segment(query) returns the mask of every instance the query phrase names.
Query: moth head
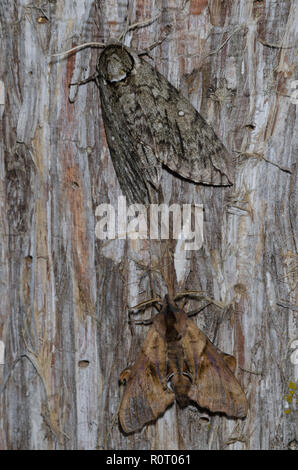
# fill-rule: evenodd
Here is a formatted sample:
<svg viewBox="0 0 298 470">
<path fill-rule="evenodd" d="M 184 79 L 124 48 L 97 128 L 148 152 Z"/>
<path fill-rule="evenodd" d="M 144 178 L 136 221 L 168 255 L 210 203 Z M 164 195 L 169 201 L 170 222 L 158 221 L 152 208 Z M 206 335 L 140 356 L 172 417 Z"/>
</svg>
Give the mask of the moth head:
<svg viewBox="0 0 298 470">
<path fill-rule="evenodd" d="M 163 305 L 161 312 L 164 316 L 165 330 L 165 334 L 168 341 L 179 341 L 183 336 L 185 332 L 186 326 L 186 320 L 187 316 L 184 311 L 179 309 L 175 303 L 168 294 L 166 295 L 164 300 Z"/>
<path fill-rule="evenodd" d="M 110 45 L 105 48 L 100 57 L 98 62 L 97 69 L 100 75 L 109 83 L 113 83 L 123 81 L 128 77 L 133 69 L 134 65 L 134 61 L 131 55 L 124 46 L 118 45 Z"/>
</svg>

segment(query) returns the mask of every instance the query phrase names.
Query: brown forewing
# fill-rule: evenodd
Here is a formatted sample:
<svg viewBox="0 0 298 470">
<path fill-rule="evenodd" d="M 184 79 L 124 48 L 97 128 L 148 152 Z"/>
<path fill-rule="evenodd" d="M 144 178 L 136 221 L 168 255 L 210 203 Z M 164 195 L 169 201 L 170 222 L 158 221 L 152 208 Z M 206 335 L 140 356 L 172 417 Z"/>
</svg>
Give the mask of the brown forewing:
<svg viewBox="0 0 298 470">
<path fill-rule="evenodd" d="M 157 419 L 175 399 L 175 395 L 167 387 L 166 379 L 167 375 L 166 344 L 163 338 L 152 325 L 147 335 L 141 352 L 137 358 L 136 362 L 132 368 L 127 383 L 120 408 L 119 418 L 122 429 L 127 433 L 130 433 L 139 430 L 146 424 Z"/>
<path fill-rule="evenodd" d="M 220 352 L 197 327 L 194 322 L 189 321 L 187 331 L 185 337 L 185 348 L 188 352 L 188 364 L 191 364 L 190 371 L 193 381 L 189 393 L 189 398 L 197 403 L 200 407 L 209 409 L 212 412 L 221 412 L 230 417 L 242 418 L 246 416 L 248 407 L 246 397 L 232 370 L 235 365 L 235 360 L 233 357 Z M 194 359 L 191 361 L 192 354 Z"/>
</svg>

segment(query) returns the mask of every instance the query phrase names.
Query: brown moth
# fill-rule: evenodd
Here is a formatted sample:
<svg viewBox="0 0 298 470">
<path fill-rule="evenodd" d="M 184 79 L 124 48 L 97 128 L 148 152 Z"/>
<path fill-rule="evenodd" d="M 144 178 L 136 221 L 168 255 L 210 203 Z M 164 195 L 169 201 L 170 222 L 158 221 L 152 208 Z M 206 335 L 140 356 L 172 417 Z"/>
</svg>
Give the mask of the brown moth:
<svg viewBox="0 0 298 470">
<path fill-rule="evenodd" d="M 179 309 L 173 300 L 167 295 L 164 299 L 161 311 L 153 319 L 153 324 L 147 335 L 142 348 L 133 366 L 124 370 L 120 377 L 120 381 L 126 385 L 119 411 L 120 424 L 125 433 L 130 433 L 141 430 L 143 426 L 155 420 L 176 400 L 181 407 L 185 407 L 191 400 L 209 411 L 223 413 L 229 417 L 242 418 L 246 416 L 248 407 L 246 397 L 240 385 L 234 375 L 236 364 L 235 358 L 222 352 L 215 347 L 183 310 Z"/>
</svg>

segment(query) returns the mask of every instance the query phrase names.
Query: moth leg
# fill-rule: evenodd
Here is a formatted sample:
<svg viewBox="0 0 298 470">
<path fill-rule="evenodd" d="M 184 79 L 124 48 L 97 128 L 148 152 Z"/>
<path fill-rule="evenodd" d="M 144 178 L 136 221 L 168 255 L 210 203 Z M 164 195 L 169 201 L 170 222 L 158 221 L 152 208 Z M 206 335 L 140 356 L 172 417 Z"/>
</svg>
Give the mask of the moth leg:
<svg viewBox="0 0 298 470">
<path fill-rule="evenodd" d="M 183 310 L 185 305 L 187 301 L 185 298 L 183 298 L 180 303 L 179 306 L 180 310 Z"/>
<path fill-rule="evenodd" d="M 151 318 L 143 320 L 139 320 L 133 321 L 130 320 L 130 324 L 139 325 L 147 325 L 152 324 L 153 320 L 154 317 Z"/>
<path fill-rule="evenodd" d="M 127 367 L 121 372 L 120 376 L 119 381 L 121 385 L 125 385 L 127 382 L 131 374 L 131 367 Z"/>
<path fill-rule="evenodd" d="M 129 324 L 140 325 L 149 325 L 153 323 L 153 318 L 154 320 L 155 315 L 154 315 L 147 319 L 141 320 L 133 320 L 129 319 Z M 154 305 L 160 313 L 161 307 L 159 305 Z"/>
<path fill-rule="evenodd" d="M 174 298 L 175 302 L 178 298 L 189 296 L 194 296 L 198 295 L 202 299 L 207 301 L 207 303 L 203 306 L 199 308 L 189 312 L 187 312 L 187 316 L 189 317 L 197 315 L 199 313 L 214 302 L 210 299 L 201 295 L 205 292 L 203 291 L 186 291 L 178 293 L 177 293 Z M 184 298 L 181 302 L 179 306 L 180 309 L 184 309 L 185 303 L 186 303 L 186 299 Z"/>
<path fill-rule="evenodd" d="M 98 76 L 98 72 L 95 72 L 94 74 L 89 77 L 85 79 L 74 83 L 70 83 L 69 86 L 69 87 L 77 85 L 78 86 L 85 84 L 91 81 L 95 81 Z"/>
<path fill-rule="evenodd" d="M 145 307 L 146 308 L 151 305 L 155 303 L 162 303 L 162 299 L 158 297 L 140 303 L 130 308 L 129 307 L 129 312 L 131 312 L 135 310 L 139 310 Z"/>
<path fill-rule="evenodd" d="M 198 291 L 192 290 L 194 291 L 185 291 L 177 293 L 174 298 L 175 301 L 180 298 L 186 296 L 191 296 L 196 297 L 196 296 L 200 297 L 201 300 L 205 300 L 213 304 L 222 309 L 224 309 L 228 306 L 227 305 L 220 301 L 217 301 L 203 294 L 206 294 L 206 291 Z"/>
<path fill-rule="evenodd" d="M 189 317 L 197 315 L 199 313 L 207 307 L 213 303 L 209 302 L 202 307 L 198 309 L 192 310 L 194 311 L 187 312 L 187 316 Z"/>
<path fill-rule="evenodd" d="M 137 320 L 135 321 L 131 320 L 130 315 L 133 313 L 137 313 L 133 311 L 135 310 L 139 310 L 143 309 L 144 310 L 148 307 L 152 305 L 160 312 L 161 308 L 162 307 L 158 304 L 162 301 L 161 300 L 158 296 L 154 298 L 140 303 L 133 307 L 132 307 L 128 310 L 129 314 L 129 324 L 140 325 L 148 325 L 152 324 L 154 316 L 148 319 L 142 320 Z"/>
<path fill-rule="evenodd" d="M 205 291 L 199 291 L 194 290 L 190 291 L 187 291 L 179 292 L 175 295 L 174 300 L 176 300 L 182 297 L 189 296 L 195 296 L 197 295 L 201 296 L 207 292 Z"/>
</svg>

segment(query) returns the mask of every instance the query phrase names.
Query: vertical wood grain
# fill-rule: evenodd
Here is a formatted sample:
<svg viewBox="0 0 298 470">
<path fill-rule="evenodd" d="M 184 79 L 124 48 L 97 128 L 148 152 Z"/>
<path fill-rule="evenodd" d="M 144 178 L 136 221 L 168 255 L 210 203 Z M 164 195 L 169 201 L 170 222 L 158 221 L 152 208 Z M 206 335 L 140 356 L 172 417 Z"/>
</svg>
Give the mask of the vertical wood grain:
<svg viewBox="0 0 298 470">
<path fill-rule="evenodd" d="M 200 251 L 188 252 L 179 288 L 203 290 L 227 307 L 223 310 L 212 304 L 195 320 L 213 342 L 224 351 L 235 355 L 238 363 L 237 376 L 246 391 L 250 406 L 247 418 L 239 421 L 213 415 L 208 422 L 192 405 L 182 410 L 175 404 L 154 424 L 131 436 L 122 434 L 115 416 L 119 402 L 118 374 L 134 359 L 147 331 L 145 326 L 128 325 L 127 307 L 148 298 L 150 291 L 149 272 L 155 269 L 154 281 L 161 294 L 167 289 L 161 275 L 165 245 L 158 242 L 117 240 L 106 243 L 95 237 L 96 207 L 104 201 L 116 205 L 120 190 L 110 158 L 103 128 L 98 90 L 93 83 L 69 90 L 69 83 L 86 77 L 93 72 L 99 51 L 92 48 L 58 59 L 51 55 L 87 41 L 105 41 L 123 32 L 127 14 L 128 0 L 36 2 L 2 0 L 0 7 L 0 79 L 3 83 L 4 97 L 0 102 L 0 254 L 0 340 L 5 348 L 4 360 L 0 364 L 0 449 L 284 449 L 297 438 L 295 426 L 297 415 L 293 385 L 297 380 L 298 370 L 291 360 L 291 346 L 297 338 L 297 106 L 291 99 L 291 82 L 298 78 L 296 61 L 298 6 L 294 1 L 203 0 L 148 2 L 134 0 L 131 4 L 132 23 L 162 14 L 150 25 L 128 34 L 126 42 L 140 51 L 160 38 L 171 24 L 171 32 L 162 45 L 151 52 L 151 62 L 184 94 L 209 122 L 235 157 L 236 183 L 232 188 L 203 187 L 180 180 L 163 171 L 163 192 L 169 204 L 193 202 L 204 205 L 204 243 Z"/>
</svg>

